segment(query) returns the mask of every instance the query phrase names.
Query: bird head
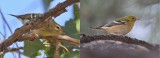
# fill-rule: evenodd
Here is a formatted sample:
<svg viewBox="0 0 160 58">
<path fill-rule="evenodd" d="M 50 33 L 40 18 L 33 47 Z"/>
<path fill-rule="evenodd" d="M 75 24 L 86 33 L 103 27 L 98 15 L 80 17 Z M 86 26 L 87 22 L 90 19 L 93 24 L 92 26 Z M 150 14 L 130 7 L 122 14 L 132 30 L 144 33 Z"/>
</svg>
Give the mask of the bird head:
<svg viewBox="0 0 160 58">
<path fill-rule="evenodd" d="M 135 22 L 137 20 L 135 16 L 125 16 L 125 18 L 131 22 Z"/>
</svg>

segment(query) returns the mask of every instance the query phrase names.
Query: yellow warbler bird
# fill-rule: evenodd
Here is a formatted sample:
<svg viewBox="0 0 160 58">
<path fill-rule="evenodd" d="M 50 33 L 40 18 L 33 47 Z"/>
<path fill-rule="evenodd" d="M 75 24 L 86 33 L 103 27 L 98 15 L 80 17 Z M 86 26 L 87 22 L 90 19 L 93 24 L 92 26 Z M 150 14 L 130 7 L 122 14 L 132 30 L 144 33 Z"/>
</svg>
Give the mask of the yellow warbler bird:
<svg viewBox="0 0 160 58">
<path fill-rule="evenodd" d="M 48 18 L 46 18 L 50 20 L 48 25 L 40 28 L 39 29 L 31 30 L 39 36 L 53 36 L 57 35 L 64 34 L 64 31 L 61 26 L 54 21 L 51 17 Z M 39 17 L 43 15 L 39 13 L 31 13 L 29 14 L 19 15 L 15 15 L 9 14 L 21 20 L 24 25 L 27 21 L 28 22 L 30 21 L 37 20 L 35 19 Z"/>
<path fill-rule="evenodd" d="M 120 18 L 119 18 L 112 22 L 112 23 L 104 25 L 105 26 L 101 26 L 97 28 L 92 28 L 95 29 L 99 29 L 107 32 L 107 33 L 119 35 L 125 35 L 129 32 L 130 32 L 133 27 L 136 20 L 137 20 L 135 16 L 125 16 Z"/>
<path fill-rule="evenodd" d="M 48 25 L 39 29 L 35 30 L 32 30 L 39 35 L 44 36 L 53 36 L 57 35 L 64 34 L 64 31 L 60 25 L 58 24 L 57 24 L 54 20 L 50 21 Z M 48 19 L 53 19 L 51 17 Z"/>
</svg>

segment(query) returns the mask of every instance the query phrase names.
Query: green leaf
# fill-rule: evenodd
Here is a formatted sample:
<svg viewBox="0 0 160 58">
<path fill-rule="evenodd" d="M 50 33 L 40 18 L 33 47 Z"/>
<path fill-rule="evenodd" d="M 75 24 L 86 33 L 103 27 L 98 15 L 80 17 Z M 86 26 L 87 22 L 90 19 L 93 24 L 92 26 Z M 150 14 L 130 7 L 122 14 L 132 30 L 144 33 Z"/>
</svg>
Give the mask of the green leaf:
<svg viewBox="0 0 160 58">
<path fill-rule="evenodd" d="M 79 33 L 76 28 L 76 23 L 77 25 L 76 20 L 77 19 L 71 19 L 65 23 L 65 27 L 64 28 L 66 35 L 70 36 L 74 38 L 79 38 Z"/>
<path fill-rule="evenodd" d="M 75 19 L 80 19 L 80 10 L 78 9 L 80 9 L 78 5 L 79 4 L 74 4 L 74 11 Z"/>
<path fill-rule="evenodd" d="M 76 21 L 76 28 L 79 34 L 80 32 L 80 13 L 78 4 L 74 4 L 74 13 Z"/>
<path fill-rule="evenodd" d="M 80 51 L 73 51 L 69 53 L 63 53 L 60 58 L 80 58 Z"/>
<path fill-rule="evenodd" d="M 42 0 L 42 1 L 45 11 L 47 11 L 47 9 L 48 9 L 50 5 L 53 0 Z"/>
<path fill-rule="evenodd" d="M 72 37 L 75 38 L 79 39 L 80 38 L 79 33 L 80 35 L 80 17 L 79 8 L 77 4 L 74 4 L 74 19 L 70 19 L 70 20 L 66 22 L 64 28 L 67 35 Z"/>
<path fill-rule="evenodd" d="M 76 29 L 80 35 L 80 19 L 79 19 L 77 20 L 76 21 Z"/>
<path fill-rule="evenodd" d="M 3 58 L 5 54 L 6 53 L 2 54 L 1 53 L 0 58 Z"/>
<path fill-rule="evenodd" d="M 37 58 L 35 57 L 41 55 L 41 54 L 38 50 L 38 52 L 30 56 L 30 58 Z"/>
<path fill-rule="evenodd" d="M 30 41 L 26 40 L 28 41 L 24 41 L 24 50 L 23 54 L 27 56 L 31 56 L 29 57 L 33 56 L 31 57 L 36 56 L 39 54 L 37 54 L 39 50 L 44 49 L 45 46 L 43 44 L 39 39 L 32 41 Z"/>
<path fill-rule="evenodd" d="M 48 58 L 53 58 L 54 56 L 54 54 L 55 48 L 53 47 L 49 48 L 46 48 L 45 52 L 47 57 Z"/>
<path fill-rule="evenodd" d="M 45 53 L 47 57 L 45 58 L 54 58 L 55 46 L 55 42 L 53 41 L 48 41 L 48 44 L 49 42 L 51 46 L 47 48 L 44 49 Z"/>
<path fill-rule="evenodd" d="M 71 37 L 75 38 L 75 39 L 79 39 L 80 38 L 80 13 L 79 13 L 79 8 L 77 4 L 74 4 L 74 13 L 73 14 L 74 14 L 74 19 L 71 19 L 65 23 L 64 29 L 66 33 L 66 35 L 70 36 Z M 77 58 L 77 56 L 74 55 L 74 53 L 78 55 L 77 53 L 73 52 L 72 50 L 69 50 L 69 53 L 62 53 L 61 56 L 63 56 L 63 55 L 68 55 L 68 58 L 71 58 L 71 57 L 74 58 L 74 56 Z M 62 44 L 67 47 L 73 47 L 73 48 L 77 46 L 73 45 L 65 41 L 63 41 L 63 43 Z M 61 58 L 66 58 L 66 57 L 61 57 Z M 72 49 L 72 48 L 68 48 L 68 49 Z M 73 54 L 72 53 L 73 53 Z M 69 56 L 70 56 L 70 57 Z M 73 57 L 72 57 L 73 56 Z"/>
</svg>

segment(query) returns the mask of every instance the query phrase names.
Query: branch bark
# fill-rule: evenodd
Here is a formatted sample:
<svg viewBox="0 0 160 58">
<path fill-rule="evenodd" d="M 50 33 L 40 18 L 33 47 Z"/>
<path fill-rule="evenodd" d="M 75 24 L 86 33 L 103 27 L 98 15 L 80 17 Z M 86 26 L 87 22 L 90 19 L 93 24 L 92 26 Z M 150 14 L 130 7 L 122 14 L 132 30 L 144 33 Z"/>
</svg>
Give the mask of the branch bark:
<svg viewBox="0 0 160 58">
<path fill-rule="evenodd" d="M 59 40 L 55 40 L 56 42 L 55 48 L 56 46 L 54 57 L 56 58 L 60 58 L 59 50 L 61 43 Z"/>
<path fill-rule="evenodd" d="M 6 50 L 5 50 L 2 52 L 0 52 L 0 56 L 1 55 L 5 53 L 15 51 L 13 52 L 18 51 L 21 49 L 23 49 L 23 47 L 19 47 L 17 48 L 13 48 Z"/>
<path fill-rule="evenodd" d="M 25 35 L 27 36 L 21 37 L 22 38 L 15 41 L 19 41 L 30 40 L 32 41 L 34 39 L 40 39 L 53 40 L 63 40 L 75 45 L 79 46 L 80 44 L 80 40 L 78 39 L 73 38 L 66 35 L 64 35 L 52 36 L 42 37 L 44 36 L 36 37 L 29 36 Z"/>
<path fill-rule="evenodd" d="M 56 5 L 56 7 L 49 10 L 48 12 L 44 13 L 45 14 L 41 17 L 37 18 L 39 20 L 31 22 L 28 26 L 28 24 L 26 24 L 19 28 L 15 30 L 15 32 L 10 36 L 9 36 L 7 40 L 6 40 L 1 44 L 0 45 L 0 51 L 2 51 L 6 49 L 7 49 L 7 47 L 11 45 L 18 39 L 20 39 L 20 36 L 23 36 L 21 35 L 27 32 L 31 29 L 37 29 L 41 27 L 45 26 L 45 22 L 46 18 L 50 17 L 51 16 L 56 17 L 65 12 L 66 12 L 66 9 L 65 8 L 70 5 L 74 3 L 79 2 L 79 0 L 67 0 L 63 2 Z"/>
</svg>

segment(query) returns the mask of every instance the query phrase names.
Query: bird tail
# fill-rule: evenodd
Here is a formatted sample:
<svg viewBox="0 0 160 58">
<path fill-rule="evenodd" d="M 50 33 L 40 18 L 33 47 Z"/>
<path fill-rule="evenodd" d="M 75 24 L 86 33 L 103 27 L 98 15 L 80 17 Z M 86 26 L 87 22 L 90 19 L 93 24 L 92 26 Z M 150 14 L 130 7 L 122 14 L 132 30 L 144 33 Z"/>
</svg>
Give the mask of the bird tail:
<svg viewBox="0 0 160 58">
<path fill-rule="evenodd" d="M 7 14 L 12 16 L 15 17 L 23 23 L 21 24 L 26 24 L 24 23 L 28 22 L 28 20 L 24 20 L 19 16 L 11 14 Z"/>
<path fill-rule="evenodd" d="M 15 17 L 16 17 L 18 16 L 11 14 L 7 14 Z"/>
<path fill-rule="evenodd" d="M 21 17 L 16 15 L 11 14 L 7 14 L 10 15 L 19 19 L 23 19 Z"/>
</svg>

